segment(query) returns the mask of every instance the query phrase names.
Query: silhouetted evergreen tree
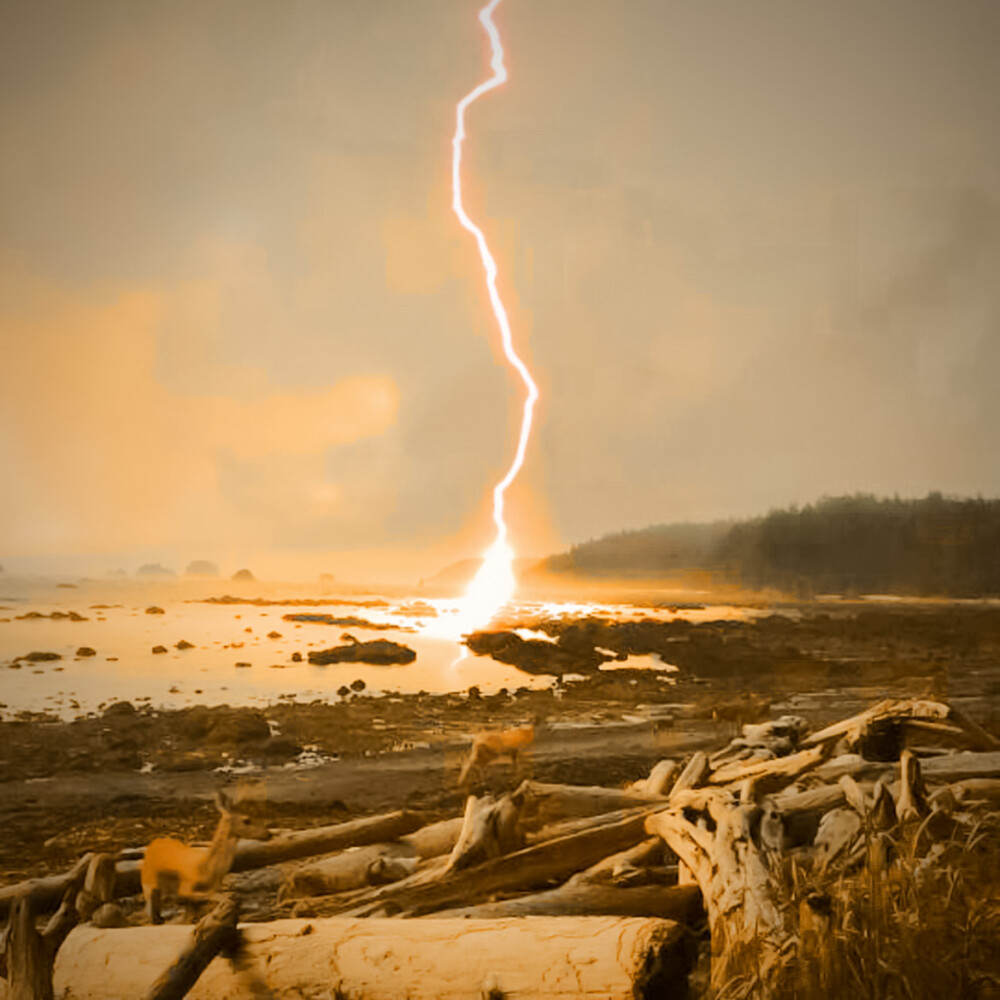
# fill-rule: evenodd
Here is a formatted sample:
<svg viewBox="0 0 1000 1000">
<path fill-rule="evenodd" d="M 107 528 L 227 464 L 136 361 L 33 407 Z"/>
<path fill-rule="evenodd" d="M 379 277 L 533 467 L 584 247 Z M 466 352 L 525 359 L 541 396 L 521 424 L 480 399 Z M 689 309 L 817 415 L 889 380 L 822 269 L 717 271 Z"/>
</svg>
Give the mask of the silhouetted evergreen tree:
<svg viewBox="0 0 1000 1000">
<path fill-rule="evenodd" d="M 923 499 L 880 499 L 868 494 L 823 498 L 815 504 L 772 511 L 763 517 L 739 522 L 664 525 L 609 535 L 577 546 L 547 562 L 550 570 L 594 575 L 656 575 L 692 569 L 725 571 L 752 587 L 771 586 L 803 593 L 886 593 L 963 596 L 1000 594 L 1000 500 L 948 498 L 933 492 Z"/>
</svg>

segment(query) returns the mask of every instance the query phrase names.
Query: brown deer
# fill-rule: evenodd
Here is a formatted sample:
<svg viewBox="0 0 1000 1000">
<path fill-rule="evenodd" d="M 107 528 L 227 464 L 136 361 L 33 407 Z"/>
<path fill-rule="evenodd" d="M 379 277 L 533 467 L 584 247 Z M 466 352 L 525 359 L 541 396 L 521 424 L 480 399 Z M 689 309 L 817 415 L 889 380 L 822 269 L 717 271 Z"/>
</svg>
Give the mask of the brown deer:
<svg viewBox="0 0 1000 1000">
<path fill-rule="evenodd" d="M 484 730 L 474 736 L 472 746 L 459 776 L 458 782 L 459 786 L 465 785 L 470 779 L 474 772 L 478 774 L 489 764 L 505 755 L 509 757 L 513 768 L 517 767 L 519 752 L 534 742 L 535 734 L 535 724 L 530 724 L 515 729 L 499 730 Z"/>
<path fill-rule="evenodd" d="M 146 849 L 141 869 L 141 883 L 150 923 L 161 924 L 160 906 L 166 897 L 175 898 L 190 911 L 195 904 L 214 897 L 218 888 L 231 866 L 239 838 L 269 839 L 270 833 L 263 821 L 246 815 L 235 800 L 230 800 L 221 790 L 214 797 L 221 816 L 210 844 L 207 848 L 187 845 L 174 838 L 164 837 L 154 839 Z"/>
<path fill-rule="evenodd" d="M 768 718 L 771 706 L 771 699 L 765 696 L 745 693 L 729 701 L 715 703 L 711 711 L 712 720 L 721 724 L 726 724 L 726 728 L 734 735 L 740 732 L 745 723 L 756 723 Z"/>
</svg>

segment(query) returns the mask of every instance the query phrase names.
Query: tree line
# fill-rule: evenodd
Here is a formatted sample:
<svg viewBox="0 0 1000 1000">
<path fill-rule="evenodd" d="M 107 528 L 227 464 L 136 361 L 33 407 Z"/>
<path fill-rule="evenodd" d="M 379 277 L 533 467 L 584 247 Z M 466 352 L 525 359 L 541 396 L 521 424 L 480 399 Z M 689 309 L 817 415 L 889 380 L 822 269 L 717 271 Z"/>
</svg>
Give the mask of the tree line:
<svg viewBox="0 0 1000 1000">
<path fill-rule="evenodd" d="M 773 510 L 761 517 L 738 521 L 668 524 L 612 534 L 577 545 L 545 562 L 548 571 L 593 576 L 659 576 L 694 570 L 711 570 L 752 588 L 774 587 L 808 596 L 817 593 L 887 593 L 920 595 L 975 596 L 1000 594 L 1000 499 L 947 498 L 936 491 L 921 499 L 880 498 L 867 494 L 825 498 L 807 506 Z"/>
</svg>

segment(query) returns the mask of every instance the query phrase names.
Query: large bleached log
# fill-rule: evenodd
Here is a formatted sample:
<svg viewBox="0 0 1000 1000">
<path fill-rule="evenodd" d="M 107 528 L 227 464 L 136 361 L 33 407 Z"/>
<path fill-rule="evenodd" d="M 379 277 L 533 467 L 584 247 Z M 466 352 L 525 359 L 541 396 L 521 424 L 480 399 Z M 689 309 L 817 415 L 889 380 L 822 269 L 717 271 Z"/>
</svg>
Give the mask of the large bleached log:
<svg viewBox="0 0 1000 1000">
<path fill-rule="evenodd" d="M 653 804 L 664 801 L 661 796 L 644 794 L 597 786 L 583 786 L 548 784 L 525 780 L 513 794 L 524 801 L 522 821 L 526 828 L 538 828 L 561 820 L 598 815 L 645 804 Z"/>
<path fill-rule="evenodd" d="M 629 786 L 628 793 L 658 796 L 665 796 L 669 793 L 680 772 L 680 768 L 676 761 L 669 759 L 664 759 L 657 762 L 652 768 L 648 777 L 634 782 Z"/>
<path fill-rule="evenodd" d="M 289 873 L 279 893 L 279 902 L 288 899 L 337 893 L 372 885 L 379 885 L 394 881 L 413 873 L 419 861 L 411 845 L 399 841 L 360 847 L 343 851 L 301 867 Z"/>
<path fill-rule="evenodd" d="M 664 803 L 658 801 L 655 805 L 649 803 L 611 812 L 559 821 L 527 833 L 526 837 L 527 843 L 538 843 L 582 832 L 593 827 L 608 825 L 638 815 L 647 815 L 658 808 L 662 808 Z"/>
<path fill-rule="evenodd" d="M 702 912 L 701 892 L 697 885 L 648 885 L 625 887 L 587 883 L 567 884 L 556 889 L 502 901 L 443 911 L 435 914 L 435 918 L 456 917 L 491 919 L 521 916 L 596 916 L 602 915 L 668 918 L 687 925 L 694 923 Z"/>
<path fill-rule="evenodd" d="M 953 783 L 949 787 L 957 803 L 963 804 L 969 801 L 981 800 L 993 803 L 1000 803 L 1000 779 L 992 778 L 970 778 Z"/>
<path fill-rule="evenodd" d="M 679 794 L 689 789 L 699 787 L 704 781 L 710 769 L 708 755 L 703 751 L 696 751 L 683 769 L 671 788 L 670 796 L 671 800 L 675 799 Z"/>
<path fill-rule="evenodd" d="M 418 884 L 392 885 L 372 890 L 362 899 L 353 898 L 346 909 L 350 916 L 363 916 L 383 910 L 418 915 L 449 907 L 465 905 L 496 892 L 509 892 L 534 888 L 552 881 L 561 881 L 599 861 L 609 854 L 632 846 L 645 838 L 645 813 L 638 813 L 623 820 L 534 845 L 466 870 L 446 874 L 435 880 Z"/>
<path fill-rule="evenodd" d="M 15 903 L 5 935 L 4 970 L 8 986 L 6 994 L 9 1000 L 53 1000 L 52 973 L 54 954 L 36 928 L 31 903 L 29 897 L 23 897 Z"/>
<path fill-rule="evenodd" d="M 708 783 L 714 785 L 728 785 L 752 779 L 761 791 L 776 791 L 815 767 L 824 760 L 829 752 L 824 745 L 803 750 L 788 756 L 743 764 L 737 763 L 723 767 L 708 776 Z"/>
<path fill-rule="evenodd" d="M 452 851 L 462 830 L 464 817 L 457 817 L 426 825 L 393 841 L 348 848 L 304 865 L 288 873 L 279 895 L 280 900 L 333 894 L 398 880 L 413 873 L 420 861 L 448 854 Z"/>
<path fill-rule="evenodd" d="M 335 825 L 292 832 L 275 837 L 267 841 L 244 840 L 239 843 L 231 870 L 237 872 L 258 868 L 300 858 L 329 853 L 353 846 L 361 846 L 395 839 L 415 831 L 424 825 L 425 818 L 418 812 L 400 810 L 386 814 L 362 818 Z"/>
<path fill-rule="evenodd" d="M 418 858 L 426 859 L 451 853 L 464 825 L 464 815 L 426 825 L 400 838 L 400 842 L 411 847 Z"/>
<path fill-rule="evenodd" d="M 67 888 L 61 905 L 40 933 L 37 929 L 31 897 L 23 896 L 16 901 L 11 911 L 9 922 L 0 941 L 0 973 L 6 981 L 0 995 L 6 1000 L 53 1000 L 53 965 L 57 953 L 69 933 L 79 921 L 74 902 L 77 891 L 76 884 L 72 882 Z"/>
<path fill-rule="evenodd" d="M 975 751 L 991 751 L 1000 750 L 1000 739 L 985 730 L 963 713 L 944 703 L 922 699 L 909 699 L 899 700 L 887 699 L 848 719 L 843 720 L 805 738 L 802 742 L 803 746 L 829 745 L 843 738 L 851 748 L 856 746 L 865 732 L 875 723 L 881 720 L 894 719 L 903 722 L 913 721 L 946 724 L 960 730 L 965 744 Z"/>
<path fill-rule="evenodd" d="M 570 880 L 571 884 L 608 883 L 620 881 L 625 872 L 648 868 L 650 866 L 662 866 L 664 859 L 663 841 L 658 837 L 651 837 L 630 848 L 610 855 L 593 865 L 573 876 Z"/>
<path fill-rule="evenodd" d="M 720 989 L 735 973 L 744 971 L 751 960 L 765 984 L 792 937 L 776 881 L 771 878 L 772 861 L 758 837 L 761 810 L 753 801 L 739 801 L 730 790 L 718 788 L 693 789 L 678 798 L 677 804 L 648 818 L 647 830 L 662 837 L 693 875 L 701 890 L 711 930 L 712 967 L 711 980 L 713 988 Z"/>
<path fill-rule="evenodd" d="M 495 921 L 432 919 L 408 921 L 324 919 L 242 925 L 246 969 L 236 972 L 224 959 L 214 959 L 188 994 L 189 1000 L 258 1000 L 259 996 L 315 997 L 341 995 L 376 1000 L 466 1000 L 488 995 L 514 997 L 520 1000 L 577 1000 L 581 997 L 620 999 L 684 996 L 688 954 L 682 927 L 670 920 L 608 917 L 564 918 L 526 917 Z M 56 990 L 75 1000 L 134 1000 L 145 995 L 157 974 L 170 963 L 187 938 L 190 928 L 169 925 L 109 931 L 86 927 L 69 936 L 56 962 Z"/>
<path fill-rule="evenodd" d="M 33 879 L 0 888 L 0 919 L 7 916 L 13 904 L 19 899 L 23 897 L 29 901 L 33 911 L 39 913 L 50 912 L 56 909 L 71 886 L 78 886 L 83 879 L 92 859 L 93 854 L 85 854 L 69 871 L 56 875 Z M 138 891 L 138 876 L 136 876 L 136 891 Z"/>
<path fill-rule="evenodd" d="M 448 860 L 446 872 L 457 871 L 516 850 L 523 846 L 524 838 L 519 825 L 520 814 L 523 800 L 506 795 L 495 801 L 491 796 L 468 796 L 461 832 Z"/>
<path fill-rule="evenodd" d="M 418 812 L 400 810 L 385 814 L 353 820 L 344 823 L 292 832 L 265 841 L 241 840 L 230 871 L 241 872 L 287 861 L 330 853 L 348 848 L 393 840 L 409 835 L 415 838 L 418 853 L 429 848 L 432 842 L 446 843 L 454 830 L 459 828 L 461 820 L 424 826 L 424 817 Z M 79 881 L 91 862 L 91 855 L 86 855 L 67 873 L 31 880 L 0 888 L 0 918 L 6 915 L 13 901 L 23 895 L 28 895 L 36 912 L 55 910 L 67 888 Z M 117 864 L 114 896 L 119 897 L 137 894 L 140 890 L 139 872 L 141 861 L 121 861 Z M 446 853 L 452 846 L 447 846 L 439 853 Z"/>
<path fill-rule="evenodd" d="M 921 759 L 922 772 L 927 781 L 933 783 L 950 783 L 967 779 L 984 779 L 1000 777 L 1000 752 L 955 752 Z M 892 781 L 900 769 L 898 763 L 867 761 L 856 754 L 846 754 L 827 761 L 817 766 L 814 773 L 819 779 L 829 782 L 837 781 L 845 773 L 857 779 Z"/>
</svg>

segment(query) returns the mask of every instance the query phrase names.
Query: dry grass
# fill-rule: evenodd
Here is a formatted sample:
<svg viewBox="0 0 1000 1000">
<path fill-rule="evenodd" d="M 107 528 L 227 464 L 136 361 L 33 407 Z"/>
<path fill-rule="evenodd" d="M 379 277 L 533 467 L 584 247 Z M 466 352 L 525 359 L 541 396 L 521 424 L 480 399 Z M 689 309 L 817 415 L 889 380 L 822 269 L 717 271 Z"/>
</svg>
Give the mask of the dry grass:
<svg viewBox="0 0 1000 1000">
<path fill-rule="evenodd" d="M 715 1000 L 738 1000 L 762 996 L 779 1000 L 943 1000 L 998 1000 L 1000 996 L 1000 815 L 970 816 L 965 821 L 934 817 L 945 839 L 931 838 L 929 826 L 903 828 L 893 839 L 870 836 L 853 872 L 837 874 L 808 873 L 789 864 L 783 879 L 783 893 L 796 934 L 790 949 L 766 983 L 753 949 L 748 949 L 729 967 L 741 970 L 715 996 Z"/>
</svg>

